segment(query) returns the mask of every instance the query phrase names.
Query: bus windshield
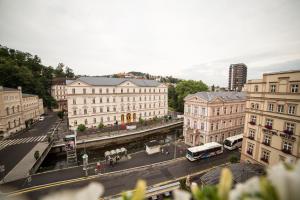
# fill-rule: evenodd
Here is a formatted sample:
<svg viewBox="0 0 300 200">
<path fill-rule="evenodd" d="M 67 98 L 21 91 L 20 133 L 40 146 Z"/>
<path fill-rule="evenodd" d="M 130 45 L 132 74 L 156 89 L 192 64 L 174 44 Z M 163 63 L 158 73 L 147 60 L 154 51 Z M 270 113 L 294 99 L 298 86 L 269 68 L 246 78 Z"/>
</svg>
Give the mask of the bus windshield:
<svg viewBox="0 0 300 200">
<path fill-rule="evenodd" d="M 193 153 L 189 150 L 187 150 L 187 154 L 191 157 L 193 157 Z"/>
<path fill-rule="evenodd" d="M 226 146 L 231 147 L 231 141 L 230 141 L 226 139 L 224 142 L 224 146 L 225 144 Z"/>
</svg>

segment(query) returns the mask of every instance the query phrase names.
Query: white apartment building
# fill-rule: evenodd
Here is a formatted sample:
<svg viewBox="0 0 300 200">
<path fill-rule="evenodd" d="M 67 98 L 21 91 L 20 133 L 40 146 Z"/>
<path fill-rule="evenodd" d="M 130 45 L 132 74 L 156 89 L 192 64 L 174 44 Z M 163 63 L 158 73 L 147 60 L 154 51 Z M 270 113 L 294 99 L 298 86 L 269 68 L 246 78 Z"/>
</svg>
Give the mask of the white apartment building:
<svg viewBox="0 0 300 200">
<path fill-rule="evenodd" d="M 70 129 L 76 129 L 79 124 L 84 124 L 88 127 L 97 127 L 101 122 L 105 125 L 114 124 L 114 123 L 123 124 L 132 122 L 136 122 L 140 119 L 150 119 L 155 117 L 162 117 L 168 113 L 168 89 L 166 85 L 153 80 L 152 80 L 117 78 L 95 77 L 81 77 L 66 85 L 67 93 L 68 116 Z"/>
<path fill-rule="evenodd" d="M 199 92 L 194 94 L 189 95 L 185 98 L 184 111 L 184 123 L 183 134 L 185 139 L 185 143 L 191 146 L 195 146 L 203 144 L 210 142 L 217 142 L 221 143 L 228 137 L 243 133 L 244 123 L 244 111 L 246 99 L 246 94 L 243 92 Z"/>
</svg>

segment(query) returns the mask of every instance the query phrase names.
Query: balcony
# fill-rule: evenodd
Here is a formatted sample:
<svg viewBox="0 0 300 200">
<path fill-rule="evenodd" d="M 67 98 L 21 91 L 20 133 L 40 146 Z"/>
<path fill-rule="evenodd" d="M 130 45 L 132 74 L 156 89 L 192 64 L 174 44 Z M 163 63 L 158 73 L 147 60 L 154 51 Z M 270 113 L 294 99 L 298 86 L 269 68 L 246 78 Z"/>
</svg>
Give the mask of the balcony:
<svg viewBox="0 0 300 200">
<path fill-rule="evenodd" d="M 270 142 L 264 141 L 261 143 L 267 146 L 270 146 Z"/>
<path fill-rule="evenodd" d="M 256 122 L 252 121 L 250 121 L 249 124 L 254 125 L 256 125 Z"/>
<path fill-rule="evenodd" d="M 253 151 L 247 150 L 247 154 L 252 156 L 253 155 Z"/>
<path fill-rule="evenodd" d="M 266 128 L 270 130 L 272 129 L 272 125 L 267 125 L 269 124 L 265 125 L 265 129 Z"/>
<path fill-rule="evenodd" d="M 248 139 L 253 140 L 255 139 L 254 135 L 250 135 L 249 134 Z"/>
<path fill-rule="evenodd" d="M 292 154 L 292 151 L 289 149 L 287 149 L 283 148 L 282 151 L 283 152 L 287 154 Z"/>
<path fill-rule="evenodd" d="M 285 139 L 291 140 L 292 141 L 296 141 L 296 138 L 292 135 L 294 134 L 290 132 L 288 133 L 284 132 L 283 135 L 281 132 L 280 137 L 281 137 Z"/>
<path fill-rule="evenodd" d="M 287 130 L 282 131 L 286 134 L 289 135 L 293 135 L 293 131 L 291 130 L 285 129 Z"/>
<path fill-rule="evenodd" d="M 261 156 L 261 161 L 266 162 L 264 163 L 269 163 L 268 160 L 268 158 L 262 157 Z"/>
</svg>

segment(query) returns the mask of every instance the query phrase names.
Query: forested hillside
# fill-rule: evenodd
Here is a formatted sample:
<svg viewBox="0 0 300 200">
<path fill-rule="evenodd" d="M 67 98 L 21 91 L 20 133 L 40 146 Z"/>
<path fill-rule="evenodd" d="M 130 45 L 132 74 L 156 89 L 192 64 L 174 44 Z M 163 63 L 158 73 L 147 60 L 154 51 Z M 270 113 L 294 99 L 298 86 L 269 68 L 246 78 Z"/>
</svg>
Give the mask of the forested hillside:
<svg viewBox="0 0 300 200">
<path fill-rule="evenodd" d="M 74 74 L 72 70 L 68 67 L 66 67 L 60 62 L 56 68 L 49 66 L 44 66 L 40 58 L 36 55 L 32 55 L 29 53 L 20 51 L 13 49 L 8 48 L 0 45 L 0 85 L 7 87 L 16 88 L 21 85 L 23 93 L 35 94 L 44 99 L 44 105 L 50 108 L 56 105 L 55 100 L 50 96 L 51 88 L 51 81 L 53 77 L 64 77 L 73 78 Z"/>
</svg>

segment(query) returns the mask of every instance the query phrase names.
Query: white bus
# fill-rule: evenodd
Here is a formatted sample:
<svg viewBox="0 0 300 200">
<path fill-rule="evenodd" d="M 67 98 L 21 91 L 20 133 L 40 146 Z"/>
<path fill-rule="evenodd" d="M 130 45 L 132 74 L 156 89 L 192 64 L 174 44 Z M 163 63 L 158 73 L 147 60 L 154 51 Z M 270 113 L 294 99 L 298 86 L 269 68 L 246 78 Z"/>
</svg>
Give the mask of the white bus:
<svg viewBox="0 0 300 200">
<path fill-rule="evenodd" d="M 238 148 L 242 146 L 242 144 L 243 134 L 238 134 L 240 135 L 237 135 L 226 138 L 223 144 L 224 144 L 224 148 L 228 149 L 229 150 L 233 150 Z"/>
<path fill-rule="evenodd" d="M 194 161 L 198 159 L 210 157 L 216 155 L 223 153 L 223 147 L 221 144 L 214 142 L 210 142 L 212 143 L 207 143 L 203 145 L 198 146 L 189 148 L 187 150 L 186 158 L 191 161 Z"/>
</svg>

